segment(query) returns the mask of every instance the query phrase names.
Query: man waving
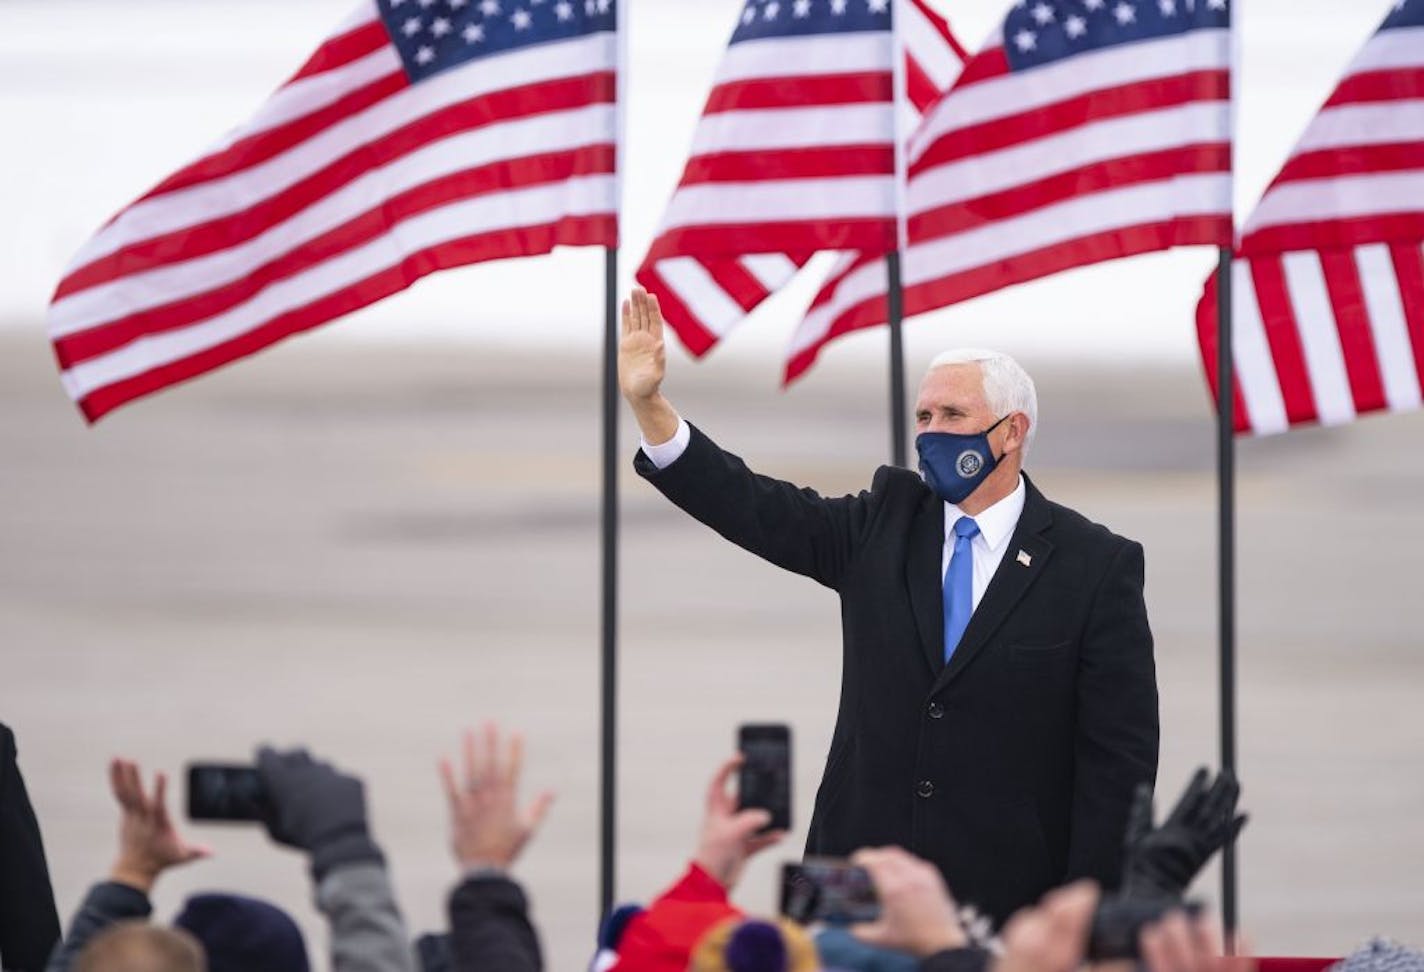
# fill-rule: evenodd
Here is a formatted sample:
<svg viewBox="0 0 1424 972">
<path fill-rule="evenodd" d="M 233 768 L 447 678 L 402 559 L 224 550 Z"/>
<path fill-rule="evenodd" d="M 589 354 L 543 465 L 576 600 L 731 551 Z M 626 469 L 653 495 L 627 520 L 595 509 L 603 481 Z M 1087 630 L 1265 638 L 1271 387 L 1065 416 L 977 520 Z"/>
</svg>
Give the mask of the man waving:
<svg viewBox="0 0 1424 972">
<path fill-rule="evenodd" d="M 624 305 L 619 367 L 621 387 L 643 433 L 635 469 L 680 508 L 746 550 L 839 592 L 844 643 L 840 709 L 808 836 L 807 854 L 843 856 L 863 846 L 899 845 L 937 864 L 955 895 L 1000 920 L 1066 880 L 1088 876 L 1112 887 L 1121 871 L 1121 844 L 1134 788 L 1156 780 L 1158 713 L 1152 638 L 1145 611 L 1143 548 L 1043 496 L 1021 470 L 1038 415 L 1033 381 L 1012 359 L 992 351 L 955 351 L 936 357 L 920 386 L 915 410 L 921 473 L 881 466 L 867 491 L 837 499 L 757 474 L 681 418 L 661 392 L 665 371 L 662 318 L 655 298 L 638 289 Z"/>
</svg>

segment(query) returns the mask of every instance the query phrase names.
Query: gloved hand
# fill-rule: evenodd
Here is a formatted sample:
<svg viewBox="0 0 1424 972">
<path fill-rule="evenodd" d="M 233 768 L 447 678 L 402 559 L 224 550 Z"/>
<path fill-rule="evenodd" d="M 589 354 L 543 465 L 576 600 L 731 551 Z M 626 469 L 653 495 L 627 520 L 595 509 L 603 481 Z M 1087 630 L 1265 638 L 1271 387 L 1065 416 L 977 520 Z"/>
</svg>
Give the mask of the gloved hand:
<svg viewBox="0 0 1424 972">
<path fill-rule="evenodd" d="M 1202 767 L 1196 773 L 1173 809 L 1160 826 L 1154 827 L 1151 788 L 1145 785 L 1138 787 L 1130 813 L 1126 839 L 1124 873 L 1119 895 L 1124 898 L 1180 898 L 1196 876 L 1214 854 L 1237 836 L 1248 819 L 1245 815 L 1234 815 L 1241 788 L 1230 771 L 1224 771 L 1208 784 L 1209 772 Z"/>
<path fill-rule="evenodd" d="M 330 764 L 316 760 L 303 748 L 282 753 L 265 746 L 258 750 L 257 766 L 267 796 L 269 811 L 265 823 L 272 839 L 281 844 L 305 851 L 309 854 L 314 879 L 319 882 L 335 867 L 367 861 L 380 862 L 384 859 L 369 833 L 363 783 L 356 777 L 340 773 Z"/>
</svg>

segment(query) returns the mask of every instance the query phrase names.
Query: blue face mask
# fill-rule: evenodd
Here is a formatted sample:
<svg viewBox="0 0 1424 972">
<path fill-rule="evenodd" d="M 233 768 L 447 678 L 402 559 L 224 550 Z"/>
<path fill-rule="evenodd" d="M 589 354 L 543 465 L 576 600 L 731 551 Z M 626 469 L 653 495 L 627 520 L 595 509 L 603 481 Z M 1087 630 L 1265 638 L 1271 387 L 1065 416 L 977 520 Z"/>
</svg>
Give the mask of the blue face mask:
<svg viewBox="0 0 1424 972">
<path fill-rule="evenodd" d="M 993 455 L 988 436 L 1010 416 L 1006 415 L 979 434 L 931 432 L 920 433 L 915 441 L 920 460 L 920 471 L 925 481 L 936 495 L 945 501 L 957 505 L 970 496 L 981 483 L 993 472 L 1001 458 Z"/>
</svg>

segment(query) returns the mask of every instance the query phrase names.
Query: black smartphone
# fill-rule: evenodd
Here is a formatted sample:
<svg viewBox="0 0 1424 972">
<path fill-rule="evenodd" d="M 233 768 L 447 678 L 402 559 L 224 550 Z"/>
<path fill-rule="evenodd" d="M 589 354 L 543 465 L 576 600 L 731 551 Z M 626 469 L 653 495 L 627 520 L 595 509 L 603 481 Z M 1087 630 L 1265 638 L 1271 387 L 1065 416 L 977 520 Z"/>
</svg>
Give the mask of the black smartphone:
<svg viewBox="0 0 1424 972">
<path fill-rule="evenodd" d="M 780 894 L 780 912 L 797 923 L 825 922 L 841 924 L 876 921 L 881 910 L 872 880 L 866 870 L 841 860 L 818 858 L 809 858 L 800 863 L 783 864 Z"/>
<path fill-rule="evenodd" d="M 771 823 L 763 830 L 789 830 L 791 826 L 791 748 L 789 727 L 784 724 L 748 724 L 740 727 L 738 733 L 738 748 L 743 756 L 738 782 L 739 809 L 765 809 L 771 813 Z"/>
<path fill-rule="evenodd" d="M 187 797 L 188 817 L 193 820 L 246 822 L 263 820 L 266 816 L 267 800 L 257 768 L 250 766 L 210 763 L 192 763 L 187 768 Z"/>
<path fill-rule="evenodd" d="M 1157 921 L 1171 910 L 1182 910 L 1193 920 L 1203 912 L 1200 902 L 1188 901 L 1126 899 L 1110 896 L 1101 900 L 1093 917 L 1086 958 L 1095 961 L 1139 958 L 1139 939 L 1142 926 Z"/>
</svg>

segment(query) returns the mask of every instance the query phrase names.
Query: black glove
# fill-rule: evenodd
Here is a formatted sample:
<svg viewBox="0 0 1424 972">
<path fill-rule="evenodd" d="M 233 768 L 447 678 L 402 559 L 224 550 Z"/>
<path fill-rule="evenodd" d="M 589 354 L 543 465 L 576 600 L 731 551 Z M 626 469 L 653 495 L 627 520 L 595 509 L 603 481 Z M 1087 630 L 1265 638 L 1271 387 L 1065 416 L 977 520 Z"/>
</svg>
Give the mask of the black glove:
<svg viewBox="0 0 1424 972">
<path fill-rule="evenodd" d="M 304 749 L 280 753 L 266 746 L 258 750 L 257 765 L 268 803 L 268 815 L 264 822 L 272 839 L 281 844 L 309 852 L 314 879 L 319 882 L 335 867 L 367 861 L 383 862 L 382 854 L 369 834 L 363 784 L 356 777 L 343 774 L 327 763 L 314 760 Z"/>
<path fill-rule="evenodd" d="M 1248 819 L 1245 815 L 1234 815 L 1240 789 L 1235 777 L 1227 770 L 1209 782 L 1209 773 L 1204 767 L 1197 772 L 1171 812 L 1161 825 L 1154 828 L 1151 789 L 1146 784 L 1138 787 L 1130 813 L 1125 845 L 1125 864 L 1120 896 L 1126 899 L 1180 899 L 1192 881 L 1214 854 L 1237 836 Z"/>
</svg>

